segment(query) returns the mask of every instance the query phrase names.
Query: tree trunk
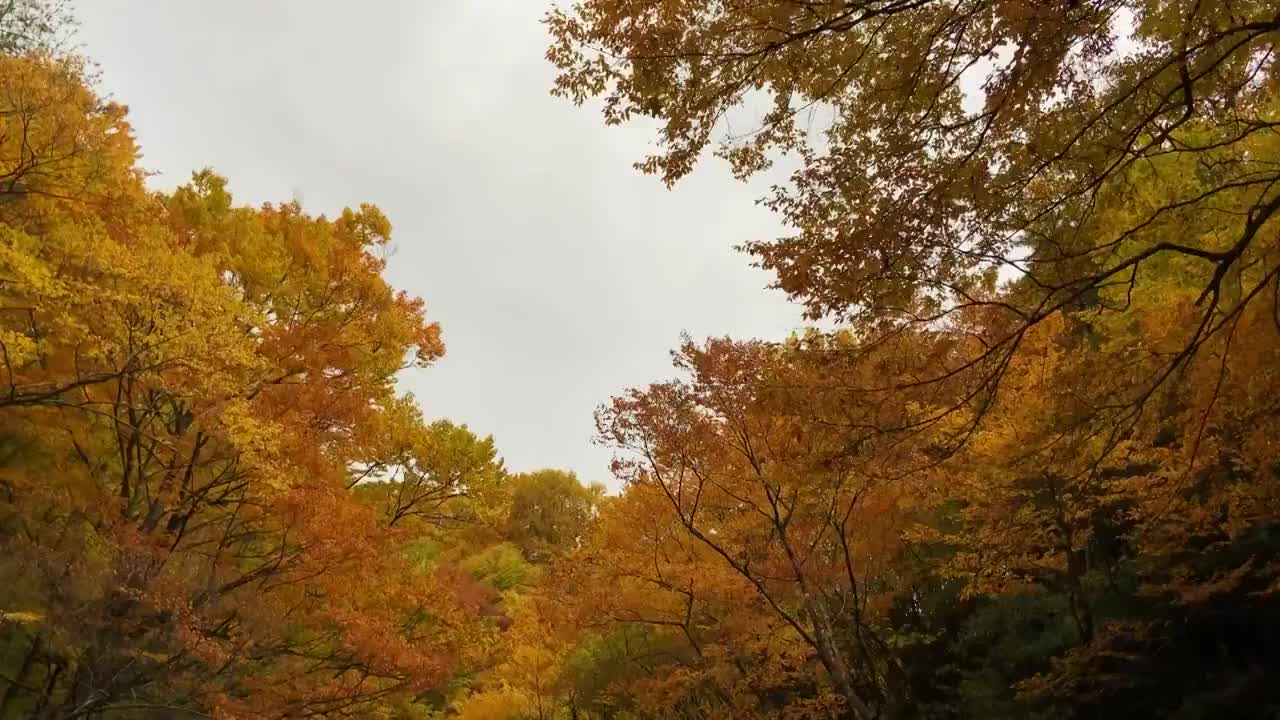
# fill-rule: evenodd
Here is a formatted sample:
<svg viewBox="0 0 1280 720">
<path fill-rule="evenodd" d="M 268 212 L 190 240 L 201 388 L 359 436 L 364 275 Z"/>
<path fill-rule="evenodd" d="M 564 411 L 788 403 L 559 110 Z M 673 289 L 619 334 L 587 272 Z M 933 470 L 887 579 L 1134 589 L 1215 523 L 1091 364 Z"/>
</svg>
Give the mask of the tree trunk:
<svg viewBox="0 0 1280 720">
<path fill-rule="evenodd" d="M 855 692 L 851 673 L 843 653 L 836 642 L 834 628 L 824 599 L 812 594 L 806 593 L 804 606 L 813 626 L 813 634 L 819 658 L 836 688 L 845 698 L 849 714 L 856 720 L 873 720 L 876 716 L 868 704 Z"/>
</svg>

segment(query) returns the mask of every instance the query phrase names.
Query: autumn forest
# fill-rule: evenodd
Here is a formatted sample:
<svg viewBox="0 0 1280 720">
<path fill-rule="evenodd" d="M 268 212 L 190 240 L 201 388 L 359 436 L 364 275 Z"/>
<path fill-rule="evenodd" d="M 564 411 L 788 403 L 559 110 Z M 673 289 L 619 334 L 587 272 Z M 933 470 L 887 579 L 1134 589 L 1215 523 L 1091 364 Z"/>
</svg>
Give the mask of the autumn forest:
<svg viewBox="0 0 1280 720">
<path fill-rule="evenodd" d="M 385 279 L 393 220 L 350 187 L 352 208 L 326 217 L 294 201 L 240 205 L 216 170 L 196 168 L 174 191 L 154 189 L 124 102 L 98 90 L 95 65 L 76 48 L 74 8 L 55 0 L 0 0 L 0 718 L 32 720 L 380 718 L 386 720 L 792 720 L 1280 718 L 1280 10 L 1273 0 L 547 0 L 543 22 L 554 97 L 605 124 L 652 127 L 653 151 L 633 168 L 678 196 L 688 175 L 726 172 L 745 180 L 786 165 L 787 175 L 760 200 L 787 228 L 777 239 L 741 238 L 741 265 L 761 267 L 812 324 L 787 338 L 685 337 L 672 352 L 671 378 L 601 397 L 594 427 L 615 460 L 588 479 L 565 470 L 511 471 L 496 440 L 425 412 L 396 378 L 445 356 L 445 336 L 422 300 Z"/>
</svg>

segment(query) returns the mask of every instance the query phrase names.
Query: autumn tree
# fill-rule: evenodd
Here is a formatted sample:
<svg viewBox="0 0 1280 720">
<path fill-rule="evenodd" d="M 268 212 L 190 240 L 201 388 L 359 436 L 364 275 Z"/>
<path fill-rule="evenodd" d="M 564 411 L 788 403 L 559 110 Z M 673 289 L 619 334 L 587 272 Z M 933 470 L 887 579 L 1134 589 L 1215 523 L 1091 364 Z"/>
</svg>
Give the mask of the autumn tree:
<svg viewBox="0 0 1280 720">
<path fill-rule="evenodd" d="M 1277 417 L 1270 389 L 1280 336 L 1269 307 L 1249 305 L 1233 318 L 1226 333 L 1211 339 L 1144 403 L 1148 411 L 1135 414 L 1126 394 L 1136 378 L 1162 370 L 1169 356 L 1181 351 L 1182 332 L 1201 321 L 1196 284 L 1186 282 L 1185 267 L 1173 263 L 1150 271 L 1125 323 L 1106 315 L 1050 319 L 1027 338 L 1032 351 L 1008 368 L 1013 393 L 989 412 L 989 423 L 957 466 L 957 495 L 965 504 L 948 539 L 958 553 L 945 563 L 950 576 L 964 580 L 968 596 L 1059 598 L 1071 639 L 1057 664 L 1023 686 L 1029 695 L 1076 705 L 1158 717 L 1177 712 L 1197 717 L 1219 702 L 1256 711 L 1269 706 L 1259 689 L 1271 681 L 1261 668 L 1271 666 L 1270 649 L 1237 629 L 1239 623 L 1269 626 L 1276 618 L 1276 497 L 1275 450 L 1259 441 Z M 1218 647 L 1214 670 L 1200 666 L 1205 643 Z M 1122 424 L 1108 416 L 1124 411 Z"/>
<path fill-rule="evenodd" d="M 553 41 L 547 55 L 559 71 L 554 91 L 579 103 L 599 97 L 610 125 L 643 116 L 659 120 L 659 152 L 637 164 L 670 184 L 689 173 L 709 145 L 742 177 L 764 169 L 780 151 L 795 154 L 801 167 L 765 200 L 794 231 L 786 238 L 748 242 L 745 247 L 812 316 L 857 321 L 861 332 L 884 333 L 905 325 L 943 326 L 968 309 L 997 315 L 1002 329 L 965 361 L 904 382 L 964 382 L 970 407 L 984 405 L 1031 329 L 1060 311 L 1086 308 L 1123 314 L 1127 306 L 1097 299 L 1103 289 L 1129 286 L 1160 262 L 1182 262 L 1193 275 L 1200 321 L 1183 328 L 1181 347 L 1162 368 L 1133 380 L 1138 395 L 1161 383 L 1210 337 L 1220 335 L 1240 307 L 1275 289 L 1275 220 L 1280 200 L 1272 154 L 1276 106 L 1275 48 L 1280 22 L 1272 3 L 1216 3 L 912 1 L 713 3 L 587 0 L 547 15 Z M 1161 174 L 1162 190 L 1121 214 L 1104 211 L 1159 167 L 1173 164 L 1200 181 L 1181 185 Z M 1017 280 L 1018 293 L 992 296 L 999 278 Z M 749 117 L 761 99 L 767 104 L 758 122 Z"/>
<path fill-rule="evenodd" d="M 740 177 L 752 176 L 788 152 L 799 168 L 764 200 L 793 230 L 787 237 L 744 245 L 811 317 L 838 321 L 855 341 L 813 356 L 833 373 L 890 349 L 928 359 L 906 371 L 854 376 L 842 385 L 775 377 L 775 386 L 801 385 L 815 407 L 833 397 L 912 410 L 910 418 L 836 419 L 828 430 L 846 437 L 849 458 L 867 433 L 911 445 L 952 482 L 905 537 L 916 559 L 896 565 L 922 579 L 890 614 L 894 628 L 951 639 L 920 641 L 901 657 L 942 672 L 978 658 L 1024 678 L 1024 698 L 1057 698 L 1057 711 L 1196 716 L 1224 700 L 1262 712 L 1270 651 L 1232 629 L 1238 623 L 1269 625 L 1274 617 L 1274 528 L 1275 452 L 1255 439 L 1275 417 L 1267 398 L 1279 322 L 1273 312 L 1278 294 L 1275 47 L 1280 21 L 1271 3 L 766 2 L 757 4 L 587 1 L 548 14 L 557 93 L 580 103 L 600 97 L 607 124 L 645 117 L 659 121 L 659 152 L 637 164 L 673 185 L 712 145 Z M 1002 626 L 1032 635 L 1028 612 L 1047 638 L 1037 658 L 1014 671 L 1013 652 L 979 648 L 963 628 Z M 1215 633 L 1228 671 L 1204 686 L 1198 656 Z M 907 336 L 944 342 L 947 353 L 903 348 Z M 937 610 L 947 596 L 968 608 L 956 614 Z"/>
<path fill-rule="evenodd" d="M 397 522 L 407 517 L 441 525 L 454 521 L 451 503 L 500 481 L 492 446 L 445 425 L 426 426 L 412 398 L 396 393 L 395 376 L 403 367 L 428 365 L 443 353 L 438 326 L 425 319 L 422 302 L 386 285 L 379 247 L 389 241 L 390 223 L 373 205 L 346 210 L 333 219 L 309 215 L 297 204 L 236 207 L 223 179 L 206 170 L 169 195 L 146 191 L 123 108 L 102 103 L 59 59 L 0 56 L 0 165 L 6 173 L 0 209 L 0 355 L 3 359 L 0 527 L 5 584 L 0 600 L 7 661 L 3 713 L 50 719 L 192 711 L 223 717 L 329 716 L 386 711 L 446 682 L 451 672 L 481 660 L 496 629 L 457 568 L 415 565 L 409 550 L 416 537 Z M 396 485 L 387 503 L 374 503 L 358 488 L 371 472 Z"/>
<path fill-rule="evenodd" d="M 816 334 L 783 346 L 714 340 L 701 347 L 687 342 L 675 358 L 690 380 L 660 384 L 619 397 L 598 416 L 602 437 L 621 451 L 614 470 L 628 483 L 627 498 L 649 498 L 645 511 L 631 510 L 634 535 L 645 540 L 630 559 L 614 561 L 654 586 L 649 593 L 667 596 L 668 607 L 633 613 L 680 628 L 698 654 L 702 629 L 755 607 L 755 632 L 768 635 L 773 627 L 792 637 L 793 646 L 780 657 L 810 658 L 824 669 L 819 678 L 854 718 L 876 717 L 897 702 L 900 669 L 882 630 L 881 615 L 905 579 L 894 563 L 913 515 L 926 507 L 934 484 L 928 448 L 902 442 L 879 427 L 915 427 L 930 411 L 923 394 L 913 403 L 848 393 L 845 389 L 880 376 L 902 375 L 953 349 L 950 342 L 925 336 L 903 336 L 892 346 L 852 363 L 839 346 L 856 342 L 850 335 L 828 339 Z M 729 638 L 730 646 L 757 642 L 748 635 Z M 608 555 L 626 554 L 624 550 L 601 550 Z"/>
<path fill-rule="evenodd" d="M 511 479 L 510 488 L 511 497 L 506 534 L 531 560 L 545 561 L 557 554 L 573 549 L 585 537 L 594 518 L 597 502 L 605 489 L 598 485 L 588 486 L 581 484 L 574 473 L 556 470 L 543 470 L 516 475 Z"/>
</svg>

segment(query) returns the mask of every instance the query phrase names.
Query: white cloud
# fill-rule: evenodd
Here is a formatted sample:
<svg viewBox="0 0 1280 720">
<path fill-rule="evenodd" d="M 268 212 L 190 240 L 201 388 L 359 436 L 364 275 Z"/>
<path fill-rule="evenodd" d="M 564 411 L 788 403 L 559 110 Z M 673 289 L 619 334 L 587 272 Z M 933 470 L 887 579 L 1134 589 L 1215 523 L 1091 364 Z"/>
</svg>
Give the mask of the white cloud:
<svg viewBox="0 0 1280 720">
<path fill-rule="evenodd" d="M 217 3 L 80 0 L 86 52 L 102 65 L 104 87 L 130 106 L 147 167 L 161 172 L 156 184 L 171 187 L 205 164 L 228 176 L 240 203 L 303 197 L 308 208 L 329 213 L 364 200 L 380 204 L 396 227 L 388 276 L 395 284 L 425 298 L 430 315 L 442 323 L 449 354 L 438 366 L 406 375 L 404 386 L 416 393 L 428 415 L 448 417 L 494 436 L 512 468 L 568 467 L 585 480 L 607 479 L 607 452 L 590 444 L 593 408 L 613 393 L 671 375 L 667 351 L 682 332 L 778 338 L 799 325 L 799 310 L 763 287 L 770 279 L 730 246 L 781 232 L 771 215 L 751 204 L 764 188 L 743 186 L 710 164 L 671 192 L 630 168 L 648 149 L 652 133 L 643 127 L 605 128 L 596 113 L 548 96 L 553 71 L 543 59 L 546 41 L 540 0 L 261 3 L 244 0 Z"/>
</svg>

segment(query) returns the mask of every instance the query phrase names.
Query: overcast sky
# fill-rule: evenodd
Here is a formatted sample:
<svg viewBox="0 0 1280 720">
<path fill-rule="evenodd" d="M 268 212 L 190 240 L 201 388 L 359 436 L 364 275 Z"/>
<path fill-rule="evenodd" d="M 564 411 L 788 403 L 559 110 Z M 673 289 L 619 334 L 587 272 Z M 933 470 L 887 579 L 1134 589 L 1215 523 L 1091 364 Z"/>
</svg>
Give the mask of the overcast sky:
<svg viewBox="0 0 1280 720">
<path fill-rule="evenodd" d="M 583 481 L 608 481 L 608 451 L 592 446 L 592 411 L 614 393 L 672 375 L 668 353 L 681 334 L 780 338 L 800 325 L 799 314 L 732 245 L 780 234 L 772 215 L 752 204 L 764 188 L 734 183 L 722 166 L 707 164 L 673 191 L 631 169 L 652 139 L 649 127 L 605 128 L 597 112 L 549 96 L 553 72 L 545 59 L 544 0 L 430 0 L 310 2 L 78 0 L 86 53 L 101 65 L 103 89 L 127 105 L 155 186 L 168 188 L 187 180 L 192 170 L 209 165 L 228 177 L 238 203 L 299 199 L 310 211 L 330 213 L 367 200 L 388 213 L 395 228 L 388 280 L 426 300 L 429 315 L 442 324 L 448 356 L 431 369 L 409 371 L 403 381 L 429 415 L 465 423 L 482 435 L 492 434 L 509 467 L 519 471 L 548 467 L 572 468 Z"/>
</svg>

